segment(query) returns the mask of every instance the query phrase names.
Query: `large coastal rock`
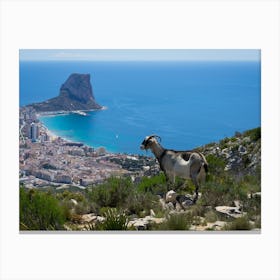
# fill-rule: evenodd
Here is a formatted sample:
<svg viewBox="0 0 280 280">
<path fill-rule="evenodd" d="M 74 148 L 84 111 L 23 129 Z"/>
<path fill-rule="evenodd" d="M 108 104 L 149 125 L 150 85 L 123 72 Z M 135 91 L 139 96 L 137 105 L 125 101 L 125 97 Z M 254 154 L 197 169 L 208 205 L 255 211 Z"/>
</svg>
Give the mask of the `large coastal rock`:
<svg viewBox="0 0 280 280">
<path fill-rule="evenodd" d="M 59 96 L 39 103 L 35 103 L 30 105 L 38 112 L 48 112 L 67 111 L 84 110 L 101 109 L 102 107 L 96 103 L 93 93 L 92 87 L 90 81 L 90 74 L 78 74 L 74 73 L 76 74 L 71 74 L 64 84 L 63 83 L 60 89 Z"/>
</svg>

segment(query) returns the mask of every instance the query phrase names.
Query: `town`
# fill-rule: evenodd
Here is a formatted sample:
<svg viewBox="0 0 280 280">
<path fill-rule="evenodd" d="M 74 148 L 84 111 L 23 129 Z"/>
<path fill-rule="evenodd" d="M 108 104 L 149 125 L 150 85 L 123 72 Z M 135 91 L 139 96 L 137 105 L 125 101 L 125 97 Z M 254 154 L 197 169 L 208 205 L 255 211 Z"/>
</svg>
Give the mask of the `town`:
<svg viewBox="0 0 280 280">
<path fill-rule="evenodd" d="M 138 155 L 132 155 L 112 153 L 106 152 L 105 148 L 101 147 L 96 149 L 77 142 L 71 142 L 54 135 L 40 122 L 34 109 L 28 106 L 20 108 L 19 123 L 19 182 L 27 188 L 49 187 L 50 186 L 64 188 L 72 186 L 80 188 L 84 188 L 90 185 L 96 185 L 113 176 L 130 176 L 134 181 L 143 176 L 151 176 L 159 173 L 159 166 L 154 158 Z"/>
</svg>

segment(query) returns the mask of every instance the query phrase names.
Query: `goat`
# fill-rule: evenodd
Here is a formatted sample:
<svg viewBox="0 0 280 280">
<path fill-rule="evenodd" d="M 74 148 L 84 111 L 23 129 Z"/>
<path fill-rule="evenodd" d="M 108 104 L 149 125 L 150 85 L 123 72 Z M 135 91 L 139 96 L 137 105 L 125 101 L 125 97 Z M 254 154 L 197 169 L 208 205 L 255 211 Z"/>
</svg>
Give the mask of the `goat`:
<svg viewBox="0 0 280 280">
<path fill-rule="evenodd" d="M 195 196 L 192 202 L 195 204 L 198 198 L 198 191 L 201 183 L 205 182 L 206 174 L 208 171 L 208 164 L 203 154 L 195 151 L 178 151 L 164 148 L 160 145 L 159 140 L 161 143 L 161 138 L 156 135 L 150 135 L 145 138 L 142 143 L 140 147 L 142 150 L 146 150 L 150 149 L 157 159 L 159 163 L 161 169 L 164 173 L 167 181 L 171 181 L 175 184 L 175 177 L 177 176 L 184 179 L 191 179 L 195 186 Z"/>
</svg>

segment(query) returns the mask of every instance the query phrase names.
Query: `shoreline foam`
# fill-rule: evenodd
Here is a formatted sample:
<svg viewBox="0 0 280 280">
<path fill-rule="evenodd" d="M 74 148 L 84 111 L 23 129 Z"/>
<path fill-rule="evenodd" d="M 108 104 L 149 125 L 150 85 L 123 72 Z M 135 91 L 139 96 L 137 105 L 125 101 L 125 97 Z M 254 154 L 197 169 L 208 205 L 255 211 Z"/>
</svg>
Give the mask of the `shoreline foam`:
<svg viewBox="0 0 280 280">
<path fill-rule="evenodd" d="M 40 112 L 36 112 L 36 116 L 38 117 L 45 116 L 53 116 L 62 115 L 77 114 L 79 112 L 85 112 L 100 111 L 107 110 L 108 108 L 107 106 L 103 106 L 99 109 L 83 110 L 62 111 L 56 111 Z"/>
</svg>

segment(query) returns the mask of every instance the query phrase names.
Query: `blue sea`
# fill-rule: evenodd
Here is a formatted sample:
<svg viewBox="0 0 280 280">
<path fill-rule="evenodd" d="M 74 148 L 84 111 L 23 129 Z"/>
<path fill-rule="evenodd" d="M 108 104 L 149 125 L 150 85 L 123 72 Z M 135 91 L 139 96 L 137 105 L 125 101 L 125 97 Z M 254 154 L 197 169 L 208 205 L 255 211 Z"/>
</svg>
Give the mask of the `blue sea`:
<svg viewBox="0 0 280 280">
<path fill-rule="evenodd" d="M 260 61 L 216 62 L 162 62 L 64 62 L 26 62 L 20 61 L 20 106 L 49 99 L 58 95 L 60 87 L 72 73 L 89 73 L 91 77 L 91 82 L 97 103 L 108 108 L 105 110 L 89 112 L 87 116 L 75 114 L 39 117 L 41 121 L 53 132 L 57 135 L 73 141 L 77 141 L 93 147 L 105 147 L 108 151 L 135 154 L 143 154 L 139 147 L 145 136 L 155 134 L 161 136 L 163 146 L 175 149 L 191 149 L 212 142 L 218 141 L 227 136 L 233 136 L 236 131 L 241 132 L 261 125 L 261 66 Z"/>
</svg>

